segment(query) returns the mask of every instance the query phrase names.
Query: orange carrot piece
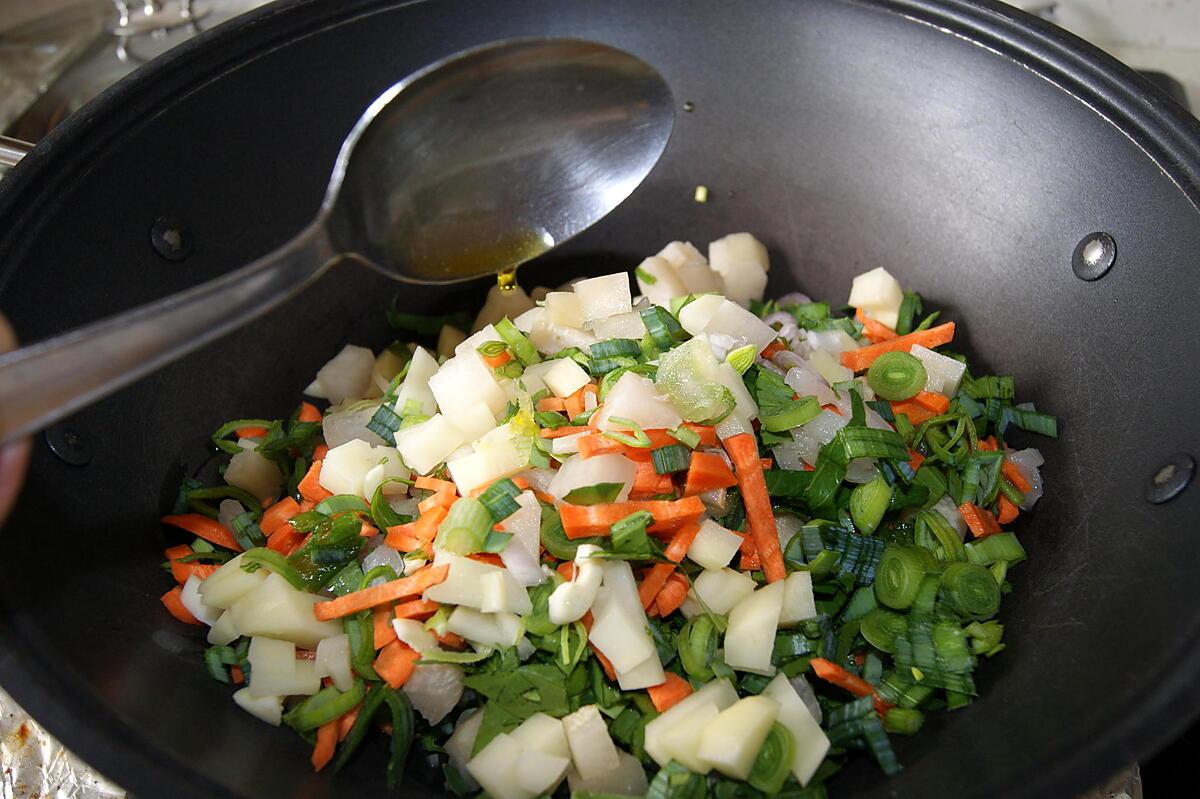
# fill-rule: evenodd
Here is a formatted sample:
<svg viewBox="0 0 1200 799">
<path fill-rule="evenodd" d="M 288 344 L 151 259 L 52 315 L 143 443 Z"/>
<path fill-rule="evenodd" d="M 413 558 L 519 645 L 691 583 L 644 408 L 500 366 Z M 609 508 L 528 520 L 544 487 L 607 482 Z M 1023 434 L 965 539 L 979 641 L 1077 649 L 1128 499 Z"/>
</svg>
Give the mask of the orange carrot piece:
<svg viewBox="0 0 1200 799">
<path fill-rule="evenodd" d="M 714 490 L 731 487 L 737 484 L 733 471 L 720 455 L 697 450 L 692 452 L 685 483 L 684 496 L 691 496 Z"/>
<path fill-rule="evenodd" d="M 899 402 L 892 402 L 891 405 L 894 415 L 905 414 L 913 425 L 918 425 L 931 418 L 937 415 L 925 407 L 910 400 Z"/>
<path fill-rule="evenodd" d="M 303 498 L 314 503 L 318 503 L 333 495 L 330 491 L 321 486 L 319 482 L 322 460 L 315 460 L 304 477 L 298 485 L 299 492 Z"/>
<path fill-rule="evenodd" d="M 609 535 L 612 524 L 639 510 L 645 510 L 653 516 L 655 522 L 648 528 L 648 532 L 667 532 L 699 519 L 705 511 L 704 506 L 698 497 L 686 497 L 678 500 L 647 500 L 584 506 L 564 504 L 559 509 L 565 533 L 571 539 L 600 535 Z"/>
<path fill-rule="evenodd" d="M 474 553 L 468 556 L 472 560 L 501 568 L 505 567 L 503 560 L 497 554 L 489 553 Z"/>
<path fill-rule="evenodd" d="M 182 593 L 182 587 L 176 586 L 162 596 L 161 601 L 171 615 L 182 622 L 193 625 L 202 625 L 203 623 L 196 619 L 192 613 L 183 605 L 181 597 Z"/>
<path fill-rule="evenodd" d="M 665 557 L 675 563 L 681 562 L 698 533 L 701 526 L 699 522 L 691 522 L 679 528 L 664 552 Z"/>
<path fill-rule="evenodd" d="M 343 741 L 348 735 L 357 719 L 362 706 L 359 705 L 349 711 L 338 719 L 338 742 Z"/>
<path fill-rule="evenodd" d="M 316 603 L 313 608 L 314 616 L 319 620 L 324 621 L 343 617 L 385 603 L 420 594 L 430 587 L 444 581 L 449 571 L 449 565 L 423 568 L 412 576 L 390 581 L 384 584 L 349 593 L 332 600 Z"/>
<path fill-rule="evenodd" d="M 980 538 L 1001 532 L 999 524 L 994 516 L 987 510 L 979 507 L 973 503 L 967 502 L 960 505 L 959 510 L 975 538 Z"/>
<path fill-rule="evenodd" d="M 568 582 L 573 581 L 576 573 L 576 563 L 571 559 L 570 561 L 565 561 L 559 564 L 556 570 L 558 574 L 564 578 Z"/>
<path fill-rule="evenodd" d="M 998 445 L 993 434 L 984 439 L 979 439 L 977 445 L 977 450 L 988 451 L 997 451 Z"/>
<path fill-rule="evenodd" d="M 403 549 L 400 544 L 405 542 L 403 537 L 412 537 L 424 544 L 432 541 L 436 536 L 439 526 L 448 514 L 448 509 L 443 505 L 436 505 L 425 512 L 414 522 L 395 526 L 388 528 L 388 536 L 385 540 L 386 544 L 399 551 L 412 551 Z"/>
<path fill-rule="evenodd" d="M 377 651 L 398 638 L 391 623 L 392 619 L 392 607 L 388 602 L 372 609 L 374 647 Z"/>
<path fill-rule="evenodd" d="M 674 573 L 660 591 L 656 599 L 657 609 L 663 618 L 667 617 L 681 606 L 687 597 L 689 587 L 687 581 L 682 575 Z"/>
<path fill-rule="evenodd" d="M 585 458 L 603 454 L 620 454 L 635 460 L 650 460 L 654 448 L 680 443 L 664 429 L 650 429 L 644 431 L 651 442 L 650 447 L 633 447 L 610 438 L 598 432 L 584 436 L 579 439 L 579 452 Z M 683 426 L 701 436 L 700 446 L 716 446 L 715 427 L 695 425 L 688 423 Z"/>
<path fill-rule="evenodd" d="M 423 542 L 411 535 L 410 535 L 398 529 L 406 525 L 399 525 L 388 529 L 385 545 L 389 546 L 400 552 L 410 552 L 419 549 L 423 546 Z"/>
<path fill-rule="evenodd" d="M 1009 524 L 1015 520 L 1019 514 L 1019 508 L 1001 493 L 998 500 L 997 519 L 998 524 Z"/>
<path fill-rule="evenodd" d="M 186 563 L 182 563 L 172 559 L 171 564 L 172 577 L 180 584 L 185 583 L 190 576 L 195 576 L 202 581 L 213 574 L 220 567 L 216 564 L 194 562 Z"/>
<path fill-rule="evenodd" d="M 360 523 L 360 536 L 366 538 L 371 538 L 379 534 L 378 528 L 364 521 Z"/>
<path fill-rule="evenodd" d="M 761 357 L 768 360 L 772 358 L 776 354 L 777 354 L 787 348 L 780 339 L 776 338 L 769 343 L 761 352 Z"/>
<path fill-rule="evenodd" d="M 589 641 L 589 647 L 599 662 L 607 678 L 612 682 L 617 682 L 617 676 L 614 668 L 610 660 L 597 648 Z"/>
<path fill-rule="evenodd" d="M 924 330 L 911 333 L 854 350 L 841 353 L 841 363 L 855 372 L 862 372 L 869 368 L 876 358 L 886 352 L 909 352 L 914 345 L 920 345 L 930 349 L 946 344 L 953 340 L 955 329 L 955 322 L 949 322 Z"/>
<path fill-rule="evenodd" d="M 455 650 L 463 650 L 466 646 L 466 641 L 463 637 L 451 632 L 447 632 L 444 634 L 437 636 L 437 640 L 442 647 Z"/>
<path fill-rule="evenodd" d="M 639 588 L 639 597 L 644 609 L 648 609 L 675 570 L 675 563 L 657 563 L 647 571 Z"/>
<path fill-rule="evenodd" d="M 447 492 L 453 495 L 457 495 L 457 487 L 455 483 L 437 478 L 426 476 L 417 476 L 415 483 L 415 488 L 429 490 L 436 492 Z"/>
<path fill-rule="evenodd" d="M 740 548 L 740 553 L 739 570 L 744 571 L 756 571 L 762 568 L 761 560 L 753 539 L 749 533 L 737 533 L 742 537 L 743 542 Z"/>
<path fill-rule="evenodd" d="M 948 409 L 951 401 L 944 395 L 932 392 L 922 391 L 908 401 L 918 405 L 934 413 L 935 415 L 945 413 Z"/>
<path fill-rule="evenodd" d="M 306 534 L 297 532 L 290 524 L 286 523 L 268 537 L 267 544 L 268 548 L 287 556 L 300 546 Z"/>
<path fill-rule="evenodd" d="M 215 520 L 198 513 L 190 513 L 178 515 L 170 515 L 160 518 L 163 523 L 182 529 L 214 544 L 240 553 L 243 549 L 234 538 L 231 532 Z"/>
<path fill-rule="evenodd" d="M 441 604 L 433 600 L 421 599 L 416 599 L 396 605 L 393 616 L 398 619 L 411 619 L 423 621 L 436 613 Z"/>
<path fill-rule="evenodd" d="M 383 648 L 373 663 L 373 668 L 392 689 L 399 689 L 411 676 L 420 657 L 419 653 L 397 640 L 390 643 Z"/>
<path fill-rule="evenodd" d="M 513 360 L 513 354 L 506 348 L 496 355 L 492 356 L 484 355 L 480 352 L 480 357 L 488 367 L 493 369 L 501 367 Z"/>
<path fill-rule="evenodd" d="M 590 383 L 585 385 L 568 397 L 564 399 L 564 411 L 568 419 L 572 419 L 581 414 L 585 411 L 585 402 L 584 395 L 590 391 L 595 394 L 597 390 L 594 385 Z"/>
<path fill-rule="evenodd" d="M 246 426 L 248 427 L 236 428 L 235 433 L 238 438 L 258 438 L 267 435 L 267 429 L 259 426 Z"/>
<path fill-rule="evenodd" d="M 693 692 L 689 682 L 673 672 L 665 672 L 666 681 L 659 685 L 646 688 L 647 692 L 656 710 L 660 713 L 664 712 L 688 696 Z"/>
<path fill-rule="evenodd" d="M 177 559 L 193 553 L 191 546 L 184 544 L 170 547 L 163 551 L 164 557 L 169 561 L 173 561 Z"/>
<path fill-rule="evenodd" d="M 303 422 L 318 422 L 322 421 L 322 413 L 313 405 L 305 401 L 301 403 L 298 415 L 298 421 Z"/>
<path fill-rule="evenodd" d="M 241 668 L 237 666 L 230 666 L 230 676 L 233 684 L 239 685 L 244 683 L 245 679 L 244 674 Z"/>
<path fill-rule="evenodd" d="M 336 719 L 320 726 L 317 730 L 315 743 L 311 758 L 314 771 L 319 772 L 332 760 L 338 740 L 340 721 Z"/>
<path fill-rule="evenodd" d="M 286 497 L 273 504 L 264 511 L 260 524 L 261 529 L 265 535 L 270 536 L 284 524 L 292 518 L 300 513 L 300 505 L 291 497 Z"/>
<path fill-rule="evenodd" d="M 586 432 L 590 429 L 586 426 L 562 426 L 557 428 L 544 428 L 540 430 L 540 437 L 548 439 L 555 439 Z"/>
<path fill-rule="evenodd" d="M 888 327 L 882 323 L 866 315 L 861 309 L 856 309 L 856 319 L 863 324 L 866 337 L 873 343 L 878 343 L 884 341 L 895 339 L 897 335 L 893 329 Z"/>
<path fill-rule="evenodd" d="M 674 494 L 674 484 L 669 474 L 657 474 L 652 461 L 636 461 L 636 467 L 635 478 L 631 488 L 630 498 L 635 500 L 644 499 L 663 494 Z"/>
<path fill-rule="evenodd" d="M 876 710 L 882 716 L 891 706 L 880 697 L 873 686 L 861 678 L 850 673 L 840 666 L 824 658 L 815 658 L 810 661 L 810 665 L 817 676 L 830 683 L 844 689 L 857 696 L 873 696 Z"/>
<path fill-rule="evenodd" d="M 1013 463 L 1005 459 L 1001 465 L 1002 474 L 1016 489 L 1024 494 L 1032 491 L 1032 487 L 1023 472 Z"/>
<path fill-rule="evenodd" d="M 908 450 L 910 457 L 907 464 L 912 468 L 914 472 L 920 468 L 925 458 L 925 456 L 911 448 Z"/>
<path fill-rule="evenodd" d="M 448 509 L 458 498 L 455 494 L 445 491 L 439 491 L 427 497 L 418 503 L 418 509 L 419 513 L 424 514 L 435 507 L 441 506 Z"/>
<path fill-rule="evenodd" d="M 762 466 L 754 436 L 748 433 L 741 433 L 725 440 L 724 445 L 734 464 L 750 530 L 767 580 L 773 582 L 787 578 L 787 573 L 784 564 L 770 499 L 767 492 Z"/>
<path fill-rule="evenodd" d="M 553 397 L 545 397 L 538 401 L 535 409 L 539 412 L 558 412 L 565 410 L 565 404 L 563 398 Z"/>
</svg>

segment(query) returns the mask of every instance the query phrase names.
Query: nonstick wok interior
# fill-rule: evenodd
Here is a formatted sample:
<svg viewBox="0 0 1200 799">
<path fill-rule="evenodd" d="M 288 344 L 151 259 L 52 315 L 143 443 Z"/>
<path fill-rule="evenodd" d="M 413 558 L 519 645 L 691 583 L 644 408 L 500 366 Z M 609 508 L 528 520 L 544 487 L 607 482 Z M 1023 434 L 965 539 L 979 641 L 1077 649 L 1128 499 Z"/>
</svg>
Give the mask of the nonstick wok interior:
<svg viewBox="0 0 1200 799">
<path fill-rule="evenodd" d="M 887 782 L 865 757 L 830 785 L 835 796 L 1061 796 L 1106 776 L 1182 729 L 1200 702 L 1190 665 L 1198 649 L 1200 489 L 1157 507 L 1143 500 L 1145 484 L 1167 457 L 1200 441 L 1196 412 L 1200 226 L 1195 120 L 1083 44 L 1006 11 L 956 2 L 566 2 L 476 3 L 296 2 L 268 7 L 191 42 L 114 89 L 62 126 L 0 186 L 0 306 L 25 340 L 35 340 L 218 275 L 282 243 L 313 216 L 340 141 L 364 107 L 384 88 L 428 62 L 467 46 L 517 35 L 571 35 L 617 44 L 660 68 L 682 104 L 673 142 L 645 186 L 603 223 L 521 277 L 527 285 L 631 266 L 675 237 L 703 244 L 730 231 L 753 230 L 771 249 L 770 295 L 800 288 L 816 297 L 845 298 L 853 275 L 882 264 L 961 325 L 957 345 L 989 371 L 1014 374 L 1024 395 L 1062 420 L 1059 441 L 1028 440 L 1045 452 L 1047 495 L 1017 529 L 1031 556 L 1010 574 L 1015 590 L 1003 605 L 1008 651 L 978 669 L 982 700 L 961 711 L 931 715 L 921 736 L 897 742 L 905 773 Z M 310 775 L 307 745 L 242 713 L 202 668 L 203 637 L 171 620 L 156 599 L 169 585 L 158 565 L 166 539 L 156 520 L 183 475 L 203 466 L 208 432 L 230 417 L 285 415 L 317 368 L 346 341 L 378 348 L 392 339 L 381 313 L 394 284 L 346 264 L 288 307 L 81 413 L 71 423 L 91 452 L 87 466 L 68 466 L 38 438 L 25 493 L 5 528 L 0 568 L 0 681 L 70 747 L 140 796 L 350 796 L 383 792 L 382 757 L 375 751 L 342 774 Z M 1101 281 L 1083 282 L 1071 272 L 1071 251 L 1092 231 L 1107 231 L 1118 244 L 1117 264 Z M 483 286 L 402 289 L 402 306 L 418 313 L 475 307 Z M 148 231 L 160 216 L 187 227 L 195 252 L 181 263 L 163 260 L 152 247 Z M 709 203 L 692 201 L 697 184 L 709 187 Z"/>
</svg>

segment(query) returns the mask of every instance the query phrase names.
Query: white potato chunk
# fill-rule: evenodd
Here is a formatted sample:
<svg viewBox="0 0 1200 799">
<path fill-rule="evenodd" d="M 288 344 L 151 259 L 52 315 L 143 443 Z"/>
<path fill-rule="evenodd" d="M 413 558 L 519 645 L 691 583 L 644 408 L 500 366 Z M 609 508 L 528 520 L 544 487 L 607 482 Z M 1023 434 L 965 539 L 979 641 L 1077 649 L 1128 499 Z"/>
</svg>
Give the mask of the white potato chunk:
<svg viewBox="0 0 1200 799">
<path fill-rule="evenodd" d="M 405 463 L 420 475 L 428 474 L 453 452 L 465 443 L 460 430 L 448 419 L 440 413 L 423 422 L 403 429 L 396 435 L 397 447 Z"/>
<path fill-rule="evenodd" d="M 682 418 L 672 402 L 650 378 L 626 371 L 609 391 L 601 408 L 596 417 L 598 429 L 602 431 L 629 430 L 613 418 L 626 419 L 636 423 L 644 429 L 670 429 L 682 425 Z"/>
<path fill-rule="evenodd" d="M 704 332 L 706 327 L 721 306 L 727 300 L 723 296 L 716 294 L 706 294 L 695 299 L 682 307 L 678 315 L 681 326 L 691 335 L 697 336 Z"/>
<path fill-rule="evenodd" d="M 464 677 L 462 667 L 455 664 L 429 663 L 416 665 L 411 675 L 402 688 L 415 709 L 431 724 L 439 724 L 458 703 L 464 692 Z"/>
<path fill-rule="evenodd" d="M 570 358 L 559 358 L 553 360 L 552 365 L 542 376 L 543 381 L 552 393 L 558 397 L 567 397 L 573 394 L 581 388 L 591 382 L 591 377 L 580 365 Z"/>
<path fill-rule="evenodd" d="M 447 740 L 444 746 L 449 758 L 450 765 L 458 771 L 468 783 L 468 787 L 472 790 L 477 786 L 474 780 L 467 771 L 466 764 L 470 760 L 477 734 L 483 718 L 483 709 L 479 709 L 460 717 L 453 732 Z"/>
<path fill-rule="evenodd" d="M 848 304 L 863 311 L 865 315 L 880 322 L 890 328 L 896 328 L 899 310 L 903 300 L 903 291 L 898 281 L 881 266 L 873 270 L 856 276 L 853 281 Z"/>
<path fill-rule="evenodd" d="M 261 568 L 251 573 L 242 569 L 243 555 L 239 554 L 221 566 L 201 584 L 198 590 L 205 604 L 212 608 L 227 609 L 237 600 L 260 586 L 267 578 L 269 571 Z"/>
<path fill-rule="evenodd" d="M 635 271 L 635 275 L 640 292 L 653 304 L 669 308 L 671 299 L 689 293 L 677 275 L 673 263 L 660 256 L 651 256 L 643 261 Z"/>
<path fill-rule="evenodd" d="M 275 498 L 282 488 L 283 478 L 277 465 L 255 450 L 244 448 L 232 456 L 223 476 L 227 484 L 243 489 L 259 499 Z"/>
<path fill-rule="evenodd" d="M 548 323 L 565 327 L 580 329 L 584 324 L 579 298 L 574 291 L 556 291 L 547 293 L 544 306 L 546 314 L 545 319 Z"/>
<path fill-rule="evenodd" d="M 724 679 L 714 679 L 664 712 L 647 722 L 644 732 L 644 750 L 661 766 L 666 766 L 671 757 L 663 745 L 663 736 L 673 728 L 694 709 L 708 703 L 715 704 L 720 711 L 733 705 L 739 699 L 731 681 Z"/>
<path fill-rule="evenodd" d="M 751 595 L 756 585 L 751 577 L 733 569 L 725 568 L 718 570 L 705 570 L 695 579 L 692 592 L 712 612 L 719 615 L 724 615 L 745 598 Z"/>
<path fill-rule="evenodd" d="M 747 345 L 753 345 L 756 353 L 760 352 L 776 339 L 778 334 L 757 316 L 735 302 L 728 299 L 718 305 L 715 311 L 704 327 L 704 332 L 728 336 L 733 342 L 729 349 L 734 349 Z"/>
<path fill-rule="evenodd" d="M 302 695 L 314 695 L 320 689 L 320 681 L 313 661 L 295 659 L 295 645 L 290 642 L 255 636 L 251 638 L 248 659 L 251 668 L 248 689 L 251 697 Z"/>
<path fill-rule="evenodd" d="M 606 319 L 592 322 L 588 324 L 588 330 L 594 334 L 599 341 L 614 338 L 623 338 L 639 340 L 646 334 L 646 327 L 638 310 L 625 313 L 617 314 Z"/>
<path fill-rule="evenodd" d="M 580 455 L 574 455 L 566 460 L 555 474 L 546 491 L 557 499 L 561 500 L 574 489 L 604 483 L 620 483 L 624 486 L 617 495 L 615 501 L 622 502 L 628 498 L 637 470 L 637 464 L 630 459 L 618 454 L 605 454 L 585 458 Z"/>
<path fill-rule="evenodd" d="M 531 342 L 540 353 L 548 355 L 569 347 L 578 347 L 585 351 L 597 340 L 594 334 L 589 331 L 552 323 L 544 319 L 536 322 L 528 334 Z"/>
<path fill-rule="evenodd" d="M 519 783 L 518 770 L 522 748 L 509 734 L 501 733 L 493 738 L 477 755 L 466 764 L 467 771 L 489 795 L 498 799 L 531 799 L 535 794 L 522 788 Z"/>
<path fill-rule="evenodd" d="M 559 757 L 570 758 L 570 752 L 562 721 L 539 711 L 531 716 L 519 725 L 510 735 L 524 748 L 535 750 Z"/>
<path fill-rule="evenodd" d="M 751 696 L 742 699 L 723 711 L 705 726 L 698 755 L 714 768 L 729 777 L 742 780 L 747 779 L 759 751 L 779 712 L 779 702 L 764 696 Z"/>
<path fill-rule="evenodd" d="M 743 539 L 735 533 L 709 519 L 705 519 L 687 552 L 687 556 L 707 570 L 720 570 L 727 566 L 742 545 Z"/>
<path fill-rule="evenodd" d="M 393 629 L 399 641 L 414 650 L 418 652 L 434 649 L 438 646 L 437 638 L 433 632 L 425 629 L 422 623 L 413 619 L 392 619 Z"/>
<path fill-rule="evenodd" d="M 221 614 L 219 609 L 211 608 L 205 604 L 198 590 L 202 581 L 194 574 L 189 576 L 182 589 L 181 596 L 181 602 L 188 611 L 198 620 L 210 626 L 214 625 Z"/>
<path fill-rule="evenodd" d="M 712 292 L 720 294 L 725 294 L 725 284 L 722 276 L 706 264 L 696 264 L 692 263 L 677 267 L 677 274 L 689 294 L 700 294 Z"/>
<path fill-rule="evenodd" d="M 807 571 L 799 571 L 791 573 L 784 582 L 784 594 L 779 621 L 781 626 L 795 624 L 799 622 L 814 618 L 818 616 L 813 593 L 811 573 Z"/>
<path fill-rule="evenodd" d="M 364 396 L 368 398 L 380 397 L 386 390 L 391 382 L 404 366 L 407 359 L 396 353 L 391 348 L 385 347 L 376 357 L 372 371 L 370 385 L 367 392 Z"/>
<path fill-rule="evenodd" d="M 705 727 L 721 712 L 713 701 L 698 706 L 682 718 L 662 736 L 662 744 L 671 759 L 678 761 L 697 774 L 706 774 L 712 767 L 698 755 Z"/>
<path fill-rule="evenodd" d="M 808 359 L 808 365 L 815 369 L 825 381 L 831 385 L 835 383 L 852 379 L 854 375 L 853 371 L 842 364 L 839 359 L 825 350 L 817 349 L 812 351 Z"/>
<path fill-rule="evenodd" d="M 373 447 L 365 441 L 355 439 L 329 450 L 322 463 L 319 481 L 322 487 L 334 494 L 350 494 L 361 495 L 365 476 L 385 455 L 376 456 Z M 397 461 L 399 461 L 399 453 L 392 449 Z"/>
<path fill-rule="evenodd" d="M 604 276 L 582 280 L 575 284 L 574 291 L 578 299 L 582 319 L 585 324 L 605 319 L 611 316 L 632 311 L 632 300 L 628 275 L 625 271 Z"/>
<path fill-rule="evenodd" d="M 238 599 L 230 608 L 235 626 L 243 635 L 268 637 L 292 642 L 311 650 L 322 640 L 342 633 L 342 624 L 334 621 L 319 621 L 314 617 L 313 606 L 323 598 L 293 588 L 282 576 L 272 573 L 261 585 Z"/>
<path fill-rule="evenodd" d="M 943 355 L 920 345 L 914 345 L 909 352 L 919 360 L 926 369 L 927 379 L 925 390 L 946 395 L 952 397 L 957 393 L 966 367 L 965 363 Z"/>
<path fill-rule="evenodd" d="M 438 372 L 429 379 L 429 386 L 442 412 L 452 418 L 461 410 L 480 402 L 485 403 L 494 415 L 502 414 L 508 402 L 507 396 L 496 380 L 493 372 L 473 350 L 463 350 L 442 365 Z"/>
<path fill-rule="evenodd" d="M 438 410 L 436 400 L 429 386 L 429 380 L 438 373 L 439 367 L 435 358 L 423 348 L 417 347 L 414 351 L 408 372 L 397 394 L 395 409 L 398 414 L 404 415 L 411 402 L 419 406 L 419 414 L 431 416 Z"/>
<path fill-rule="evenodd" d="M 620 603 L 609 603 L 600 614 L 593 605 L 594 622 L 588 636 L 589 642 L 608 658 L 616 672 L 630 671 L 639 666 L 656 653 L 653 643 L 644 632 L 644 621 L 630 613 Z"/>
<path fill-rule="evenodd" d="M 489 646 L 506 647 L 515 646 L 521 637 L 522 627 L 519 617 L 505 613 L 485 614 L 465 606 L 459 606 L 451 613 L 447 623 L 447 630 L 463 637 L 475 643 Z"/>
<path fill-rule="evenodd" d="M 762 674 L 774 674 L 771 658 L 786 586 L 781 582 L 775 582 L 760 588 L 742 600 L 730 612 L 724 642 L 726 662 L 732 669 Z"/>
<path fill-rule="evenodd" d="M 252 715 L 269 724 L 276 726 L 281 725 L 283 700 L 282 696 L 254 696 L 248 686 L 235 692 L 232 697 L 235 703 L 241 708 Z"/>
<path fill-rule="evenodd" d="M 375 364 L 375 354 L 369 349 L 352 345 L 347 345 L 317 372 L 316 381 L 323 390 L 325 397 L 334 403 L 340 403 L 348 399 L 358 399 L 365 396 L 371 384 L 371 377 Z"/>
<path fill-rule="evenodd" d="M 478 331 L 501 320 L 506 317 L 514 319 L 535 306 L 533 301 L 521 286 L 514 285 L 504 289 L 498 285 L 493 285 L 489 290 L 484 303 L 476 317 L 472 327 L 472 331 Z"/>
<path fill-rule="evenodd" d="M 779 705 L 778 721 L 791 733 L 795 747 L 791 771 L 802 786 L 806 786 L 824 759 L 830 747 L 830 740 L 785 675 L 780 672 L 767 686 L 760 695 L 775 700 Z"/>
<path fill-rule="evenodd" d="M 665 673 L 656 651 L 642 663 L 630 670 L 617 672 L 618 685 L 622 691 L 631 691 L 661 685 L 665 679 Z"/>
<path fill-rule="evenodd" d="M 583 779 L 573 767 L 567 770 L 568 787 L 573 795 L 586 791 L 596 794 L 608 794 L 620 796 L 641 797 L 645 795 L 649 787 L 643 766 L 637 758 L 625 751 L 618 749 L 619 764 L 617 768 L 588 780 Z"/>
<path fill-rule="evenodd" d="M 584 779 L 594 778 L 619 767 L 620 763 L 615 746 L 597 706 L 587 705 L 562 719 L 563 727 L 571 753 L 573 765 Z"/>
<path fill-rule="evenodd" d="M 547 793 L 562 780 L 571 762 L 569 758 L 552 755 L 536 750 L 526 749 L 520 753 L 517 769 L 519 787 L 535 796 Z"/>
<path fill-rule="evenodd" d="M 346 633 L 324 639 L 318 643 L 314 663 L 317 677 L 330 677 L 334 687 L 343 692 L 350 690 L 353 685 L 354 679 L 351 662 L 349 639 Z"/>
<path fill-rule="evenodd" d="M 677 270 L 686 266 L 708 266 L 708 262 L 705 256 L 689 242 L 673 241 L 665 246 L 656 256 L 663 258 Z"/>
<path fill-rule="evenodd" d="M 233 623 L 233 617 L 228 611 L 224 611 L 220 615 L 207 634 L 207 640 L 209 644 L 216 646 L 226 645 L 237 639 L 241 634 Z"/>
<path fill-rule="evenodd" d="M 709 262 L 713 270 L 722 276 L 726 296 L 743 305 L 747 305 L 751 299 L 761 300 L 766 286 L 769 260 L 765 246 L 749 233 L 734 233 L 709 243 Z"/>
<path fill-rule="evenodd" d="M 506 569 L 499 569 L 482 577 L 482 596 L 480 610 L 489 613 L 513 613 L 524 616 L 532 611 L 531 601 L 527 592 Z"/>
<path fill-rule="evenodd" d="M 443 551 L 437 551 L 434 566 L 449 565 L 449 571 L 445 580 L 425 590 L 424 598 L 444 604 L 464 605 L 478 610 L 482 606 L 484 576 L 502 571 L 499 567 Z"/>
</svg>

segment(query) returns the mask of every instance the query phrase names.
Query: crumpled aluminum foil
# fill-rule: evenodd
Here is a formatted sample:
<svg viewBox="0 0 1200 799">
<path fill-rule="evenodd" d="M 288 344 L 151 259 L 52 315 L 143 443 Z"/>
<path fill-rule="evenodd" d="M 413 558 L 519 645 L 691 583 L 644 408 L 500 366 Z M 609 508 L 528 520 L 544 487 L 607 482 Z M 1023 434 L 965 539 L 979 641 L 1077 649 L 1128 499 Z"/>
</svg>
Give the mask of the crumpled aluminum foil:
<svg viewBox="0 0 1200 799">
<path fill-rule="evenodd" d="M 38 724 L 6 693 L 0 688 L 0 799 L 125 799 L 126 793 L 68 751 L 42 727 Z"/>
</svg>

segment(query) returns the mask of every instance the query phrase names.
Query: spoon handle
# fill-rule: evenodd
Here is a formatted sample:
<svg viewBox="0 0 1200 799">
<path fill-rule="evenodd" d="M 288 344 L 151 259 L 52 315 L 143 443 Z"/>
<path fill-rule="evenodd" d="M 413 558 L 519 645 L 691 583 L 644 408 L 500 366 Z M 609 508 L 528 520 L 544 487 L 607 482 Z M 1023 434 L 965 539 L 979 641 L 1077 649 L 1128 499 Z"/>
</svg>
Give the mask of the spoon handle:
<svg viewBox="0 0 1200 799">
<path fill-rule="evenodd" d="M 303 290 L 332 265 L 336 255 L 320 219 L 288 243 L 248 265 L 197 287 L 0 356 L 0 444 L 44 427 L 265 314 Z"/>
</svg>

